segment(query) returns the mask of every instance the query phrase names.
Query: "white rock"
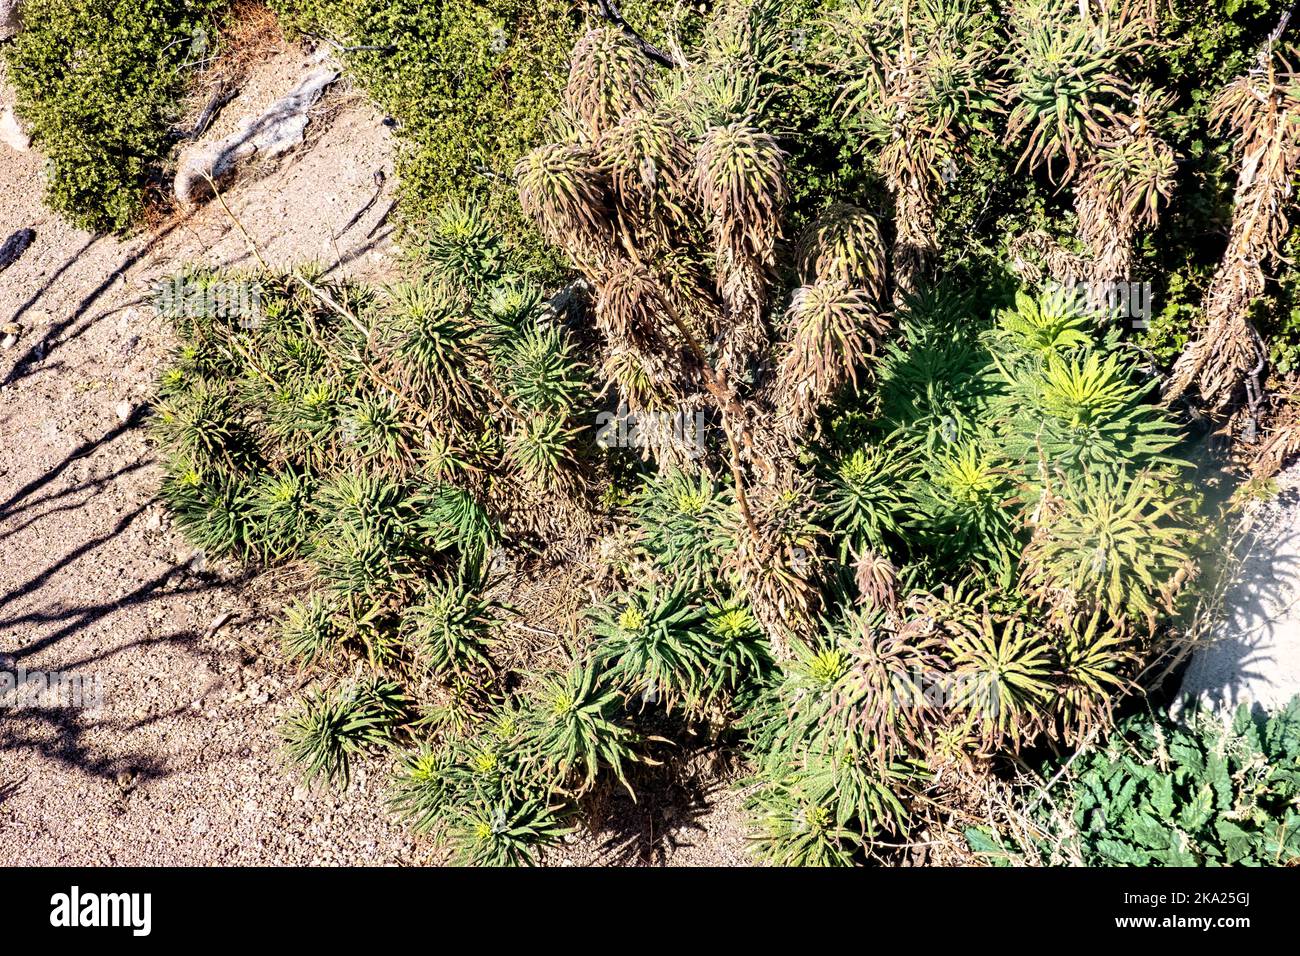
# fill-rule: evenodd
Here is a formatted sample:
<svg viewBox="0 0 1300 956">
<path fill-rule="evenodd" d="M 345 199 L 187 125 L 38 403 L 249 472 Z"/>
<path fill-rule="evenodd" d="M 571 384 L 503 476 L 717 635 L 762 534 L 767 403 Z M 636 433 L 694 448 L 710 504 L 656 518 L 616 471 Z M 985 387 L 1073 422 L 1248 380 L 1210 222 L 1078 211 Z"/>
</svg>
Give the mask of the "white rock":
<svg viewBox="0 0 1300 956">
<path fill-rule="evenodd" d="M 2 107 L 0 111 L 0 142 L 19 152 L 26 152 L 30 146 L 30 138 L 23 129 L 11 107 Z M 4 4 L 9 0 L 0 0 L 0 19 L 3 18 Z M 4 38 L 3 25 L 0 25 L 0 39 Z"/>
<path fill-rule="evenodd" d="M 263 114 L 243 119 L 234 133 L 220 140 L 196 145 L 182 155 L 174 184 L 174 195 L 183 207 L 192 208 L 211 194 L 211 179 L 219 186 L 234 177 L 238 169 L 254 157 L 269 158 L 288 151 L 301 143 L 309 121 L 307 110 L 318 101 L 324 91 L 338 76 L 339 70 L 331 64 L 317 68 L 307 75 L 290 94 L 273 103 Z"/>
</svg>

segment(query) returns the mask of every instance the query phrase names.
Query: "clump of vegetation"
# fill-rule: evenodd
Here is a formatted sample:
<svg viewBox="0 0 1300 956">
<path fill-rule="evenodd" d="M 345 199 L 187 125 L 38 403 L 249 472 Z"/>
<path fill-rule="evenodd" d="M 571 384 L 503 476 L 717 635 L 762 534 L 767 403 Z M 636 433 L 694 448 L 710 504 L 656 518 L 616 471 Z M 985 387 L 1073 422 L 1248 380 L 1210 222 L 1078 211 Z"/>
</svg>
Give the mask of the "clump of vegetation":
<svg viewBox="0 0 1300 956">
<path fill-rule="evenodd" d="M 1018 843 L 984 829 L 967 832 L 972 849 L 1003 865 L 1026 858 L 1046 864 L 1070 863 L 1091 866 L 1153 866 L 1294 865 L 1300 854 L 1300 697 L 1265 718 L 1256 716 L 1244 704 L 1228 726 L 1214 712 L 1193 710 L 1177 721 L 1160 715 L 1136 715 L 1121 722 L 1104 745 L 1093 748 L 1073 760 L 1050 795 L 1038 793 L 1032 801 L 1028 837 Z M 1043 771 L 1054 778 L 1057 767 L 1048 764 Z"/>
<path fill-rule="evenodd" d="M 284 646 L 321 675 L 323 688 L 290 723 L 288 753 L 318 779 L 345 780 L 348 759 L 371 748 L 404 749 L 393 805 L 462 863 L 535 863 L 609 791 L 637 790 L 683 739 L 743 758 L 757 856 L 775 864 L 862 864 L 959 805 L 953 781 L 984 781 L 1033 748 L 1069 749 L 1111 726 L 1116 709 L 1172 647 L 1212 533 L 1182 418 L 1166 403 L 1130 328 L 1065 279 L 1110 278 L 1144 260 L 1143 235 L 1175 221 L 1172 105 L 1144 54 L 1164 34 L 1127 5 L 1022 4 L 1005 17 L 974 3 L 909 4 L 910 28 L 895 29 L 894 6 L 857 0 L 820 21 L 812 44 L 793 8 L 767 0 L 729 0 L 684 44 L 665 55 L 602 16 L 577 27 L 569 66 L 511 146 L 476 138 L 512 186 L 485 205 L 457 200 L 435 214 L 409 281 L 377 291 L 305 274 L 255 276 L 263 291 L 257 320 L 167 305 L 183 343 L 163 381 L 155 428 L 168 462 L 164 493 L 188 533 L 209 551 L 261 562 L 303 561 L 313 585 L 286 613 Z M 521 581 L 563 565 L 589 596 L 542 650 L 513 627 Z M 1006 209 L 1035 210 L 1014 234 L 942 248 L 966 188 L 989 177 L 1021 183 Z M 847 147 L 872 157 L 866 173 L 822 179 L 794 132 L 837 99 Z M 540 238 L 579 279 L 552 295 L 545 271 L 492 218 L 513 193 Z M 358 670 L 400 693 L 403 709 L 377 711 L 349 690 Z M 1003 30 L 1015 58 L 998 65 L 986 32 Z M 394 33 L 375 56 L 415 54 Z M 475 116 L 444 104 L 429 120 Z"/>
<path fill-rule="evenodd" d="M 321 779 L 346 786 L 350 779 L 351 759 L 369 747 L 384 743 L 402 718 L 404 705 L 399 688 L 394 684 L 373 678 L 362 682 L 315 694 L 304 701 L 299 708 L 288 716 L 283 731 L 288 755 L 302 767 L 303 776 L 310 782 Z"/>
<path fill-rule="evenodd" d="M 393 119 L 403 146 L 398 163 L 404 210 L 417 235 L 426 237 L 433 229 L 426 212 L 457 201 L 478 200 L 510 241 L 541 257 L 543 252 L 519 215 L 511 172 L 517 157 L 540 141 L 569 71 L 568 52 L 581 30 L 582 14 L 591 5 L 554 1 L 480 0 L 453 4 L 432 4 L 402 0 L 273 0 L 272 6 L 286 25 L 306 38 L 338 49 L 351 74 Z M 632 1 L 621 11 L 653 36 L 688 35 L 698 17 L 693 8 Z"/>
<path fill-rule="evenodd" d="M 92 0 L 31 0 L 23 5 L 24 28 L 4 50 L 8 76 L 16 89 L 18 109 L 49 162 L 45 199 L 52 208 L 86 230 L 124 231 L 136 224 L 146 203 L 148 191 L 172 145 L 171 129 L 180 120 L 176 108 L 188 78 L 213 53 L 219 13 L 228 5 L 222 0 L 117 0 L 108 4 Z"/>
<path fill-rule="evenodd" d="M 320 675 L 319 687 L 286 719 L 285 753 L 315 783 L 347 784 L 351 763 L 364 753 L 415 741 L 440 748 L 434 763 L 456 778 L 428 785 L 450 788 L 448 839 L 472 862 L 521 862 L 532 858 L 535 846 L 559 835 L 565 792 L 582 792 L 604 769 L 621 778 L 637 737 L 608 677 L 590 668 L 548 670 L 526 706 L 507 689 L 514 681 L 500 666 L 494 651 L 512 611 L 493 596 L 493 566 L 507 531 L 514 546 L 588 532 L 605 466 L 593 442 L 596 402 L 574 333 L 497 246 L 484 256 L 478 209 L 458 206 L 447 211 L 443 252 L 424 277 L 380 290 L 323 281 L 312 272 L 230 274 L 194 270 L 180 278 L 188 292 L 156 300 L 182 337 L 175 363 L 162 377 L 153 428 L 166 459 L 162 493 L 183 529 L 209 555 L 263 563 L 304 562 L 314 583 L 309 593 L 284 611 L 285 651 Z M 411 771 L 409 813 L 431 814 L 424 772 Z M 489 738 L 511 749 L 489 762 Z"/>
</svg>

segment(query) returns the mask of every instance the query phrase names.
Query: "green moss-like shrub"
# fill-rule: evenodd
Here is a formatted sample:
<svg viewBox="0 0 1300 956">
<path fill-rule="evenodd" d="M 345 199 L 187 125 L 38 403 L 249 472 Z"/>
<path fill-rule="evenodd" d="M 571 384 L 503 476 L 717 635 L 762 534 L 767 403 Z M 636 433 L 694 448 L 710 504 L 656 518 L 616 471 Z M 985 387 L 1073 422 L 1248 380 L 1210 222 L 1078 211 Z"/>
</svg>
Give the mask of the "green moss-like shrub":
<svg viewBox="0 0 1300 956">
<path fill-rule="evenodd" d="M 183 90 L 187 74 L 208 54 L 216 14 L 225 6 L 223 0 L 27 0 L 24 6 L 24 29 L 4 51 L 10 80 L 16 88 L 19 111 L 49 162 L 45 201 L 80 227 L 95 231 L 124 231 L 136 222 L 145 205 L 147 189 L 158 173 L 171 144 L 170 130 L 177 119 L 178 94 Z"/>
</svg>

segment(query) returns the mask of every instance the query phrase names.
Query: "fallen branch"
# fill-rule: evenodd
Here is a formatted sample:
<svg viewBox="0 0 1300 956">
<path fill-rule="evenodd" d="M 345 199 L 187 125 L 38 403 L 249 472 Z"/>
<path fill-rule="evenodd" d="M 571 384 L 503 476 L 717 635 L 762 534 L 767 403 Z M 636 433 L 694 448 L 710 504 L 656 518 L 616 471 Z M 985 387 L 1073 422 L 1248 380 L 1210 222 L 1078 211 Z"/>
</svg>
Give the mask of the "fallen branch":
<svg viewBox="0 0 1300 956">
<path fill-rule="evenodd" d="M 597 10 L 600 16 L 621 29 L 625 35 L 635 42 L 644 55 L 652 61 L 669 68 L 680 68 L 682 64 L 642 37 L 624 18 L 613 0 L 597 0 Z"/>
<path fill-rule="evenodd" d="M 236 97 L 239 91 L 238 86 L 221 84 L 214 91 L 191 129 L 184 131 L 179 131 L 173 134 L 178 141 L 191 140 L 197 140 L 205 133 L 220 110 Z"/>
</svg>

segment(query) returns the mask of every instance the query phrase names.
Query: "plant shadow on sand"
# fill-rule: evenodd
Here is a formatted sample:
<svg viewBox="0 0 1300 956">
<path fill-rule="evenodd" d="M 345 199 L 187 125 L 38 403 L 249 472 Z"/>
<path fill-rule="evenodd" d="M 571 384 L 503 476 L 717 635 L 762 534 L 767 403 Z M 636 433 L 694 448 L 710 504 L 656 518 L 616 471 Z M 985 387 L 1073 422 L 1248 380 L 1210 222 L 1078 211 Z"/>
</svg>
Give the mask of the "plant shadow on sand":
<svg viewBox="0 0 1300 956">
<path fill-rule="evenodd" d="M 726 859 L 717 858 L 718 834 L 712 832 L 722 819 L 732 819 L 725 806 L 737 797 L 733 787 L 738 770 L 726 751 L 715 750 L 706 740 L 678 737 L 676 744 L 656 747 L 651 756 L 659 763 L 638 765 L 627 775 L 635 797 L 620 785 L 609 785 L 581 801 L 585 816 L 582 863 L 609 866 L 656 866 L 684 862 L 733 866 L 742 853 L 738 848 L 727 847 Z"/>
<path fill-rule="evenodd" d="M 1216 707 L 1231 711 L 1242 701 L 1250 701 L 1257 718 L 1266 716 L 1266 702 L 1282 703 L 1295 691 L 1287 683 L 1300 667 L 1300 531 L 1300 487 L 1284 487 L 1275 498 L 1260 505 L 1261 510 L 1236 549 L 1237 566 L 1220 605 L 1197 644 L 1195 654 L 1184 675 L 1182 694 L 1195 694 Z"/>
<path fill-rule="evenodd" d="M 79 593 L 74 601 L 61 597 L 60 578 L 98 563 L 113 564 L 122 558 L 114 552 L 117 542 L 154 502 L 148 498 L 122 514 L 107 528 L 83 525 L 63 553 L 23 579 L 10 581 L 0 597 L 0 669 L 12 675 L 16 687 L 20 676 L 37 674 L 44 681 L 58 674 L 103 695 L 102 674 L 113 672 L 113 658 L 153 646 L 166 646 L 196 657 L 210 656 L 199 630 L 184 627 L 157 634 L 144 633 L 125 640 L 97 640 L 91 653 L 79 638 L 91 627 L 110 635 L 139 632 L 139 614 L 145 606 L 164 599 L 192 598 L 232 583 L 196 570 L 189 562 L 170 564 L 121 593 L 91 596 Z M 32 699 L 0 711 L 0 754 L 35 754 L 98 778 L 133 785 L 171 773 L 166 761 L 150 753 L 106 745 L 107 741 L 124 741 L 131 730 L 161 719 L 189 719 L 194 716 L 183 706 L 139 720 L 128 714 L 131 701 L 65 702 L 39 697 L 39 687 L 30 688 Z M 115 477 L 144 466 L 144 462 L 125 463 L 109 476 L 87 478 L 59 488 L 58 478 L 76 461 L 94 455 L 114 455 L 112 445 L 127 432 L 141 424 L 147 411 L 142 407 L 98 438 L 82 443 L 34 479 L 9 493 L 0 505 L 0 542 L 29 528 L 37 533 L 62 520 L 62 513 L 79 509 Z M 12 796 L 22 782 L 6 781 L 2 793 Z"/>
</svg>

